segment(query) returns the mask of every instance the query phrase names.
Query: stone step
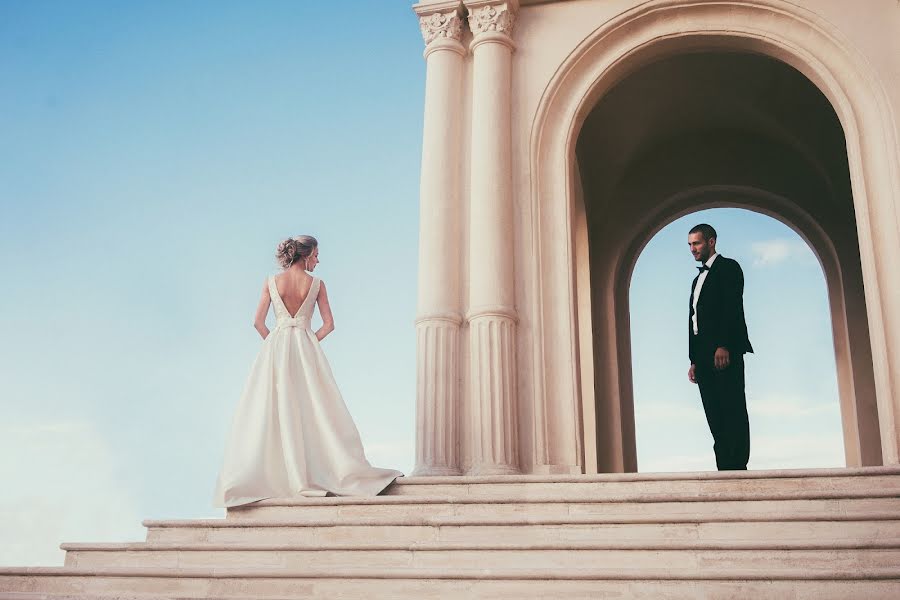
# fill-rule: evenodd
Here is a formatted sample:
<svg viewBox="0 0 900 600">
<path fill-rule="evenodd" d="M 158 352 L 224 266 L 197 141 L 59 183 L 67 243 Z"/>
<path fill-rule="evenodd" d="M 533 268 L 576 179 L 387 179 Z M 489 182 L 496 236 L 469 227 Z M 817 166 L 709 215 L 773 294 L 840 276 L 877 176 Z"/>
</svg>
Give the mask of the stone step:
<svg viewBox="0 0 900 600">
<path fill-rule="evenodd" d="M 662 540 L 747 541 L 766 539 L 789 543 L 807 540 L 836 541 L 848 539 L 867 539 L 893 542 L 900 539 L 900 522 L 895 515 L 882 515 L 883 520 L 772 520 L 764 520 L 700 521 L 687 519 L 683 522 L 661 522 L 650 519 L 637 522 L 614 522 L 594 517 L 571 518 L 557 522 L 526 517 L 506 522 L 496 520 L 436 518 L 413 524 L 405 520 L 387 527 L 383 520 L 375 524 L 322 523 L 310 524 L 305 522 L 204 520 L 184 521 L 146 521 L 148 542 L 267 543 L 313 543 L 358 544 L 462 542 L 476 543 L 502 540 L 506 543 L 526 544 L 538 541 L 568 542 L 606 540 L 639 543 Z"/>
<path fill-rule="evenodd" d="M 149 550 L 182 551 L 227 550 L 239 549 L 263 551 L 282 551 L 321 550 L 336 551 L 377 550 L 541 550 L 681 550 L 822 550 L 893 549 L 900 546 L 899 540 L 846 537 L 840 540 L 796 540 L 782 541 L 769 539 L 712 541 L 693 539 L 684 540 L 664 539 L 651 541 L 633 540 L 544 541 L 539 540 L 528 543 L 507 543 L 490 540 L 477 543 L 465 542 L 377 543 L 355 544 L 327 542 L 303 543 L 252 543 L 163 542 L 85 543 L 65 543 L 60 546 L 64 551 L 81 552 L 123 552 Z"/>
<path fill-rule="evenodd" d="M 365 549 L 340 549 L 273 547 L 234 545 L 221 547 L 147 545 L 125 549 L 95 548 L 67 551 L 66 566 L 82 568 L 135 567 L 184 568 L 206 567 L 279 568 L 302 574 L 307 570 L 348 569 L 362 565 L 372 569 L 395 568 L 438 569 L 448 565 L 463 569 L 489 568 L 494 569 L 528 568 L 538 572 L 551 572 L 561 575 L 568 571 L 578 571 L 588 565 L 600 565 L 608 569 L 634 570 L 651 569 L 688 569 L 703 575 L 714 574 L 724 568 L 736 572 L 766 570 L 773 573 L 795 569 L 800 564 L 807 574 L 853 569 L 900 567 L 900 542 L 893 547 L 803 550 L 760 549 L 756 550 L 710 549 L 577 549 L 562 547 L 555 549 L 449 549 L 443 548 Z"/>
<path fill-rule="evenodd" d="M 67 569 L 0 569 L 0 600 L 191 598 L 395 598 L 720 598 L 863 599 L 900 598 L 900 467 L 764 472 L 571 476 L 458 477 L 402 478 L 376 498 L 300 498 L 269 500 L 229 510 L 226 519 L 145 521 L 148 542 L 125 544 L 65 544 Z"/>
<path fill-rule="evenodd" d="M 386 496 L 373 499 L 319 498 L 268 504 L 253 504 L 227 511 L 228 521 L 275 520 L 330 521 L 361 519 L 383 519 L 390 523 L 405 518 L 421 520 L 427 518 L 452 517 L 522 518 L 557 519 L 582 515 L 604 516 L 611 519 L 651 518 L 660 520 L 680 518 L 702 519 L 717 518 L 761 519 L 779 515 L 790 515 L 795 517 L 825 515 L 866 520 L 871 515 L 893 514 L 900 517 L 900 497 L 763 500 L 722 500 L 714 498 L 704 498 L 692 501 L 658 500 L 651 502 L 618 501 L 598 502 L 586 499 L 577 502 L 528 500 L 487 501 L 483 499 L 459 499 L 444 497 L 424 497 Z"/>
<path fill-rule="evenodd" d="M 373 527 L 492 525 L 515 525 L 548 526 L 576 524 L 616 524 L 621 525 L 703 523 L 707 522 L 740 523 L 807 521 L 839 521 L 843 522 L 892 521 L 900 519 L 900 513 L 892 506 L 880 506 L 876 501 L 852 508 L 793 511 L 734 510 L 730 511 L 674 510 L 670 512 L 648 510 L 642 511 L 607 511 L 590 506 L 575 505 L 572 512 L 543 515 L 521 510 L 505 510 L 501 504 L 493 513 L 471 515 L 445 514 L 419 509 L 413 509 L 395 514 L 368 513 L 364 511 L 357 515 L 343 515 L 336 518 L 309 518 L 301 508 L 277 518 L 260 518 L 145 520 L 141 523 L 149 530 L 218 528 L 227 529 L 327 527 Z"/>
<path fill-rule="evenodd" d="M 687 502 L 690 498 L 751 499 L 786 499 L 796 494 L 806 497 L 875 497 L 900 496 L 900 467 L 868 467 L 859 469 L 825 469 L 770 471 L 579 475 L 575 476 L 418 477 L 400 478 L 384 492 L 389 496 L 435 496 L 459 498 L 475 498 L 538 499 L 542 501 L 590 499 L 594 501 L 648 501 L 658 497 Z M 263 505 L 279 504 L 285 501 L 263 501 Z"/>
<path fill-rule="evenodd" d="M 627 570 L 587 568 L 561 576 L 527 569 L 449 569 L 417 570 L 405 569 L 309 571 L 301 578 L 283 569 L 191 569 L 171 570 L 122 568 L 73 571 L 65 568 L 0 569 L 0 600 L 99 599 L 154 598 L 159 599 L 216 598 L 223 600 L 242 598 L 290 599 L 299 598 L 327 599 L 416 598 L 441 598 L 506 599 L 541 598 L 593 599 L 600 597 L 618 597 L 640 600 L 675 598 L 714 600 L 729 599 L 789 598 L 793 600 L 894 600 L 900 596 L 900 567 L 878 568 L 867 567 L 812 575 L 800 569 L 777 572 L 747 569 L 735 572 L 724 568 L 714 575 L 701 576 L 691 570 Z"/>
</svg>

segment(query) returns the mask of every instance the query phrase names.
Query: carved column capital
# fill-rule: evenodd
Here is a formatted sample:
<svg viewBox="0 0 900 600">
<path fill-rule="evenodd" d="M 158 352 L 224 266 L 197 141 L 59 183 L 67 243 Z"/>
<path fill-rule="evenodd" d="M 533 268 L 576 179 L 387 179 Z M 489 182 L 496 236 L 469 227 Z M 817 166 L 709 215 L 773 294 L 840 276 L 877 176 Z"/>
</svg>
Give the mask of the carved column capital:
<svg viewBox="0 0 900 600">
<path fill-rule="evenodd" d="M 463 23 L 463 5 L 458 1 L 429 4 L 419 4 L 414 7 L 419 19 L 421 32 L 426 46 L 437 40 L 449 40 L 459 42 L 461 38 Z"/>
<path fill-rule="evenodd" d="M 458 12 L 454 11 L 447 13 L 436 12 L 429 15 L 420 17 L 420 28 L 426 45 L 438 39 L 447 39 L 459 41 L 461 37 L 462 27 L 462 19 Z"/>
<path fill-rule="evenodd" d="M 504 34 L 511 38 L 515 24 L 516 12 L 518 8 L 518 0 L 507 0 L 503 1 L 491 0 L 474 0 L 465 2 L 468 11 L 468 25 L 476 39 L 481 34 Z"/>
</svg>

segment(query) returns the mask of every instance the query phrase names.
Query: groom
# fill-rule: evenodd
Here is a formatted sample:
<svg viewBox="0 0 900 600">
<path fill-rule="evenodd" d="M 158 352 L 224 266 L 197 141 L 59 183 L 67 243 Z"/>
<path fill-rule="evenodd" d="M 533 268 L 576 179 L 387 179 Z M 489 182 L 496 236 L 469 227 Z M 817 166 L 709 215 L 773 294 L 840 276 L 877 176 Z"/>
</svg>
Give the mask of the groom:
<svg viewBox="0 0 900 600">
<path fill-rule="evenodd" d="M 689 380 L 698 385 L 708 423 L 713 439 L 718 470 L 746 470 L 750 451 L 749 426 L 745 394 L 744 353 L 753 352 L 748 336 L 743 307 L 743 274 L 738 262 L 716 253 L 717 233 L 709 224 L 700 224 L 690 230 L 688 240 L 694 259 L 700 263 L 699 273 L 692 283 L 689 312 Z"/>
</svg>

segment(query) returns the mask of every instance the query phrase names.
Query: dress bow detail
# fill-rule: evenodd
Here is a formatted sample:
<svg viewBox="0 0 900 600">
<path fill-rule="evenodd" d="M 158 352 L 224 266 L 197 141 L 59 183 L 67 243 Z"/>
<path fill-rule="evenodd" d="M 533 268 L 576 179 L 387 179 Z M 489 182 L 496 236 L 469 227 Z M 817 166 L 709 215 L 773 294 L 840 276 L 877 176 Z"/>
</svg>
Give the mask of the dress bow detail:
<svg viewBox="0 0 900 600">
<path fill-rule="evenodd" d="M 282 319 L 277 323 L 278 327 L 284 328 L 288 328 L 297 327 L 304 328 L 308 326 L 310 322 L 310 318 L 303 316 L 297 316 L 299 317 L 288 318 Z"/>
</svg>

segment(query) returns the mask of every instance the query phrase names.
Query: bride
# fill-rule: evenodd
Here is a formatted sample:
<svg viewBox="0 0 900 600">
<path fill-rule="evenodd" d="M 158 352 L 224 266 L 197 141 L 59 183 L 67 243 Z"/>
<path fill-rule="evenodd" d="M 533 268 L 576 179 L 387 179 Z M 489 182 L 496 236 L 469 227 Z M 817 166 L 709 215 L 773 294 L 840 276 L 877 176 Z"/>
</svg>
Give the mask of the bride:
<svg viewBox="0 0 900 600">
<path fill-rule="evenodd" d="M 366 460 L 358 431 L 343 401 L 326 358 L 319 343 L 334 327 L 325 284 L 311 273 L 318 263 L 318 241 L 311 236 L 305 235 L 280 242 L 275 255 L 284 271 L 267 279 L 264 284 L 254 323 L 264 342 L 252 366 L 235 414 L 214 496 L 214 505 L 221 507 L 231 507 L 275 497 L 341 495 L 376 495 L 403 473 L 372 467 Z M 316 303 L 323 321 L 323 326 L 313 333 L 311 319 Z M 270 332 L 265 321 L 270 305 L 274 307 L 275 327 Z"/>
</svg>

